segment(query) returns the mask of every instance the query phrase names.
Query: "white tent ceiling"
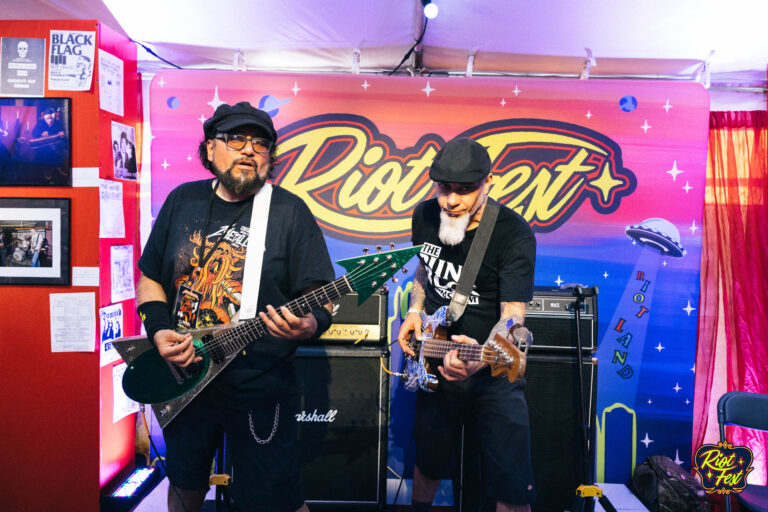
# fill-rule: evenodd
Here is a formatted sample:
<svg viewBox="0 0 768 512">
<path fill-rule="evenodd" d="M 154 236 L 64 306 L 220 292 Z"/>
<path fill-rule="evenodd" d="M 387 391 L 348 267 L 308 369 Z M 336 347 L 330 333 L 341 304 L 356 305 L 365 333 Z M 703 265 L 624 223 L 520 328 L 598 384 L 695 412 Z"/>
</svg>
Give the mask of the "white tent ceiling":
<svg viewBox="0 0 768 512">
<path fill-rule="evenodd" d="M 429 21 L 423 40 L 421 63 L 408 59 L 400 72 L 420 67 L 425 74 L 466 73 L 469 55 L 474 54 L 472 73 L 568 76 L 579 76 L 587 60 L 587 47 L 595 58 L 590 77 L 661 78 L 705 81 L 705 61 L 713 87 L 765 89 L 768 43 L 765 37 L 768 3 L 763 0 L 645 0 L 641 2 L 625 0 L 433 0 L 441 8 L 438 17 Z M 423 17 L 419 0 L 159 0 L 0 0 L 0 16 L 4 19 L 98 19 L 154 50 L 158 55 L 183 68 L 232 68 L 236 52 L 242 51 L 246 69 L 334 72 L 352 72 L 359 54 L 359 72 L 387 72 L 395 67 L 418 37 Z M 169 66 L 141 49 L 139 70 L 149 73 Z"/>
</svg>

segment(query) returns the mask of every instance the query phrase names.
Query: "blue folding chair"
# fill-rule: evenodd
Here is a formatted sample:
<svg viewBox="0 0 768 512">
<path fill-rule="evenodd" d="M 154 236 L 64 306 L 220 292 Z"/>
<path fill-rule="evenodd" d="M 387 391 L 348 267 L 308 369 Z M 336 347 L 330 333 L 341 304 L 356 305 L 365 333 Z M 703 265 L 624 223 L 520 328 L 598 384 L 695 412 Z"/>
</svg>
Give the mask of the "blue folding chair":
<svg viewBox="0 0 768 512">
<path fill-rule="evenodd" d="M 720 440 L 726 442 L 725 425 L 734 425 L 752 429 L 768 431 L 768 394 L 764 394 L 736 391 L 732 391 L 721 396 L 717 405 Z M 768 486 L 748 484 L 744 490 L 736 495 L 741 510 L 752 512 L 768 512 Z M 725 501 L 727 512 L 731 511 L 730 495 L 727 495 Z"/>
</svg>

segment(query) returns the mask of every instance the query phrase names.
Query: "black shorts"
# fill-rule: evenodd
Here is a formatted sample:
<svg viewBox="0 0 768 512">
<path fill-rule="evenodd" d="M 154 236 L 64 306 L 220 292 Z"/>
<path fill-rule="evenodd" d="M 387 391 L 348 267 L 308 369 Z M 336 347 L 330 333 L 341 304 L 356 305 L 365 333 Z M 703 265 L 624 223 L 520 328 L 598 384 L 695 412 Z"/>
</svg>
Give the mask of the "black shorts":
<svg viewBox="0 0 768 512">
<path fill-rule="evenodd" d="M 478 465 L 482 478 L 482 492 L 486 497 L 512 505 L 531 504 L 536 498 L 531 465 L 528 409 L 524 397 L 524 380 L 513 383 L 502 377 L 492 377 L 487 368 L 463 382 L 446 382 L 441 377 L 439 387 L 434 393 L 418 392 L 415 411 L 416 464 L 426 478 L 435 480 L 450 479 L 457 475 L 460 457 L 461 427 L 465 425 L 466 445 L 475 446 L 478 453 L 464 453 L 465 457 L 478 456 Z"/>
<path fill-rule="evenodd" d="M 198 400 L 193 402 L 163 430 L 166 447 L 166 461 L 169 480 L 177 487 L 187 490 L 207 490 L 214 454 L 221 441 L 222 434 L 226 432 L 228 464 L 232 469 L 227 471 L 232 478 L 227 490 L 238 510 L 266 512 L 294 512 L 303 505 L 304 499 L 299 473 L 299 451 L 297 437 L 297 423 L 294 416 L 298 406 L 298 397 L 280 402 L 278 424 L 273 437 L 265 445 L 255 441 L 254 435 L 263 441 L 269 439 L 274 427 L 276 403 L 252 411 L 216 408 L 203 404 Z"/>
</svg>

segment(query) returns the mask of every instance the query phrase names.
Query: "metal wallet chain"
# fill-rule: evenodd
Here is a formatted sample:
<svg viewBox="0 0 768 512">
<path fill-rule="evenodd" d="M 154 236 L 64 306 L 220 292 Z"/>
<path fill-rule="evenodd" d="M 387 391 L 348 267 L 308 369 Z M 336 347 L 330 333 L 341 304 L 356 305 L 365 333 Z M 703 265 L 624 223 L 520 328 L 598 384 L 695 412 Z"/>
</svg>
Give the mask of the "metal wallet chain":
<svg viewBox="0 0 768 512">
<path fill-rule="evenodd" d="M 279 419 L 280 403 L 276 403 L 275 413 L 273 427 L 271 433 L 267 439 L 263 439 L 259 438 L 255 432 L 253 423 L 252 414 L 252 410 L 249 410 L 248 417 L 249 415 L 249 421 L 250 431 L 255 441 L 261 445 L 265 445 L 269 443 L 273 438 L 277 430 L 278 426 Z"/>
</svg>

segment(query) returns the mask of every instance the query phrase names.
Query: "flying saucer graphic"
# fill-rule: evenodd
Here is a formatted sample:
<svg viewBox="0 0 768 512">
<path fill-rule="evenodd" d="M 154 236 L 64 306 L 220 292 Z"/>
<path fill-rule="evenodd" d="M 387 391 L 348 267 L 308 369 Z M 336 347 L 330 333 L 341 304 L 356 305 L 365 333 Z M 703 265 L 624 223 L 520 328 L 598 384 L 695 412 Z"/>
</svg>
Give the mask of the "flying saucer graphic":
<svg viewBox="0 0 768 512">
<path fill-rule="evenodd" d="M 259 109 L 266 111 L 271 117 L 275 117 L 278 113 L 281 106 L 289 102 L 291 99 L 279 100 L 271 95 L 265 95 L 260 99 L 259 104 Z"/>
<path fill-rule="evenodd" d="M 663 255 L 679 258 L 683 257 L 687 252 L 681 244 L 679 232 L 675 226 L 667 220 L 658 218 L 650 218 L 636 225 L 626 226 L 625 231 L 626 235 L 641 245 L 656 249 Z"/>
</svg>

